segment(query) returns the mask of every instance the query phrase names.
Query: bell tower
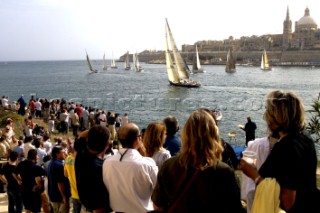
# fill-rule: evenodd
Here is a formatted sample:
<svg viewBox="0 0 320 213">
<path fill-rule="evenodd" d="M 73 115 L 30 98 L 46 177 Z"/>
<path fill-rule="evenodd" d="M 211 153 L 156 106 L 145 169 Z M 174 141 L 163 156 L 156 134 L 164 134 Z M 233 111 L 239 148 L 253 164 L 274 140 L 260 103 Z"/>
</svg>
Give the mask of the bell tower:
<svg viewBox="0 0 320 213">
<path fill-rule="evenodd" d="M 287 7 L 286 18 L 283 23 L 283 40 L 282 45 L 283 49 L 288 49 L 290 46 L 291 41 L 292 37 L 292 22 L 290 18 L 289 11 L 289 7 Z"/>
</svg>

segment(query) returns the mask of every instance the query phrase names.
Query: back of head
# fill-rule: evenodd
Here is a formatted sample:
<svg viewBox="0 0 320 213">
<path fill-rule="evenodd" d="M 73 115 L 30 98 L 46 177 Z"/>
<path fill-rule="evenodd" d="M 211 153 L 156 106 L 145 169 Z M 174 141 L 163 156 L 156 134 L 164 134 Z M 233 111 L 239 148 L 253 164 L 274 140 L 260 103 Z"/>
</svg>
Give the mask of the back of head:
<svg viewBox="0 0 320 213">
<path fill-rule="evenodd" d="M 183 129 L 181 139 L 182 147 L 180 157 L 179 155 L 181 165 L 185 167 L 199 168 L 202 169 L 207 167 L 212 166 L 217 159 L 221 159 L 221 155 L 223 148 L 220 143 L 219 131 L 217 126 L 212 116 L 207 112 L 203 110 L 199 109 L 191 113 Z"/>
<path fill-rule="evenodd" d="M 34 141 L 34 146 L 37 148 L 39 148 L 41 144 L 40 140 L 36 138 Z"/>
<path fill-rule="evenodd" d="M 163 121 L 164 125 L 165 123 L 167 135 L 174 135 L 179 129 L 179 124 L 177 118 L 173 116 L 170 116 L 166 117 Z"/>
<path fill-rule="evenodd" d="M 139 130 L 138 126 L 133 123 L 127 123 L 119 128 L 118 134 L 118 138 L 121 143 L 123 147 L 128 148 L 133 148 L 133 146 L 136 140 L 139 135 Z"/>
<path fill-rule="evenodd" d="M 95 125 L 89 130 L 88 135 L 88 140 L 87 145 L 90 150 L 100 153 L 100 152 L 104 151 L 107 145 L 108 144 L 109 144 L 110 133 L 108 129 L 106 127 L 98 125 Z"/>
<path fill-rule="evenodd" d="M 15 162 L 18 158 L 18 153 L 14 151 L 11 151 L 9 155 L 9 158 L 11 162 Z"/>
<path fill-rule="evenodd" d="M 25 136 L 24 143 L 28 143 L 32 141 L 33 139 L 33 137 L 31 136 L 27 136 L 26 138 Z"/>
<path fill-rule="evenodd" d="M 265 119 L 269 129 L 272 134 L 276 134 L 280 132 L 287 133 L 297 133 L 303 130 L 306 124 L 305 121 L 305 116 L 304 107 L 302 102 L 298 96 L 291 92 L 287 92 L 276 90 L 271 92 L 267 95 L 266 102 L 266 110 L 264 114 L 264 119 Z"/>
<path fill-rule="evenodd" d="M 164 124 L 159 122 L 153 122 L 148 125 L 144 134 L 143 141 L 144 145 L 146 149 L 147 155 L 148 157 L 152 157 L 156 151 L 158 151 L 163 145 L 165 140 L 166 128 Z"/>
<path fill-rule="evenodd" d="M 37 150 L 33 149 L 30 149 L 28 152 L 27 159 L 30 160 L 36 160 L 37 156 Z"/>
<path fill-rule="evenodd" d="M 62 150 L 64 149 L 60 146 L 55 146 L 52 148 L 51 155 L 54 160 L 55 158 L 56 160 L 57 156 L 61 151 Z"/>
</svg>

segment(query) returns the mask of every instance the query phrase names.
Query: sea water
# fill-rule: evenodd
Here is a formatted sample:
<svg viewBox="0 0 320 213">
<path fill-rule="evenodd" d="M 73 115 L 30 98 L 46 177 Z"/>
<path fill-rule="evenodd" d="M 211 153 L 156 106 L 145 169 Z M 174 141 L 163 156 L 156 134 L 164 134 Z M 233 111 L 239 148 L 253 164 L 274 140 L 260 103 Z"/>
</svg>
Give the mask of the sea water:
<svg viewBox="0 0 320 213">
<path fill-rule="evenodd" d="M 221 110 L 223 117 L 219 124 L 220 136 L 229 141 L 228 132 L 237 132 L 235 139 L 238 144 L 245 144 L 245 134 L 237 125 L 246 123 L 246 117 L 250 116 L 257 124 L 256 137 L 263 137 L 267 135 L 267 130 L 263 115 L 265 108 L 264 100 L 267 93 L 275 89 L 289 90 L 295 92 L 302 98 L 307 110 L 320 93 L 320 68 L 300 67 L 273 67 L 273 71 L 263 71 L 258 67 L 237 67 L 237 73 L 225 73 L 224 66 L 212 65 L 203 66 L 207 73 L 191 74 L 190 78 L 201 81 L 201 88 L 191 88 L 177 87 L 169 85 L 165 64 L 142 64 L 144 72 L 126 71 L 122 63 L 118 63 L 118 69 L 102 71 L 102 61 L 93 61 L 94 67 L 100 71 L 96 74 L 90 74 L 85 60 L 81 61 L 51 61 L 29 62 L 0 62 L 0 69 L 1 82 L 0 87 L 1 95 L 7 95 L 11 101 L 17 100 L 22 93 L 28 102 L 31 94 L 35 94 L 37 98 L 58 99 L 63 98 L 67 100 L 82 103 L 87 106 L 91 106 L 121 114 L 128 113 L 130 121 L 138 124 L 140 128 L 145 128 L 150 122 L 161 121 L 170 114 L 177 117 L 182 128 L 191 111 L 201 107 Z M 307 113 L 308 119 L 311 115 Z"/>
</svg>

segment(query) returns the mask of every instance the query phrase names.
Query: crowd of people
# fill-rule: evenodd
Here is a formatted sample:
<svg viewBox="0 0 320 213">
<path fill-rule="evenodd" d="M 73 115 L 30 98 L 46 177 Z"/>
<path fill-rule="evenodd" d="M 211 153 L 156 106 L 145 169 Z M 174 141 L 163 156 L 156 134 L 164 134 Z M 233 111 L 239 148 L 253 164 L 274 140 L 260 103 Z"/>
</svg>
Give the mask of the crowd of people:
<svg viewBox="0 0 320 213">
<path fill-rule="evenodd" d="M 16 107 L 17 113 L 26 117 L 23 136 L 15 137 L 12 118 L 6 121 L 5 132 L 1 132 L 0 145 L 0 157 L 8 160 L 0 171 L 0 180 L 7 185 L 8 203 L 8 212 L 20 212 L 24 209 L 28 212 L 68 212 L 72 209 L 73 213 L 86 212 L 104 213 L 109 212 L 217 212 L 221 213 L 264 212 L 320 212 L 320 193 L 316 185 L 317 158 L 313 140 L 305 134 L 305 119 L 303 103 L 293 92 L 273 91 L 266 96 L 266 110 L 264 117 L 270 133 L 268 137 L 248 141 L 248 150 L 254 150 L 257 154 L 257 162 L 253 165 L 242 159 L 238 160 L 229 144 L 220 138 L 218 122 L 213 111 L 205 108 L 200 108 L 192 112 L 183 127 L 180 139 L 176 134 L 179 130 L 179 123 L 176 117 L 168 116 L 159 121 L 149 123 L 146 128 L 141 129 L 133 122 L 129 122 L 127 113 L 122 117 L 115 113 L 83 107 L 81 104 L 51 101 L 31 100 L 25 105 L 24 110 Z M 42 129 L 34 124 L 33 118 L 41 118 L 48 122 L 48 129 Z M 72 128 L 73 137 L 66 138 L 56 137 L 51 141 L 55 132 L 67 133 Z M 236 176 L 236 170 L 241 170 L 244 174 L 241 181 Z"/>
</svg>

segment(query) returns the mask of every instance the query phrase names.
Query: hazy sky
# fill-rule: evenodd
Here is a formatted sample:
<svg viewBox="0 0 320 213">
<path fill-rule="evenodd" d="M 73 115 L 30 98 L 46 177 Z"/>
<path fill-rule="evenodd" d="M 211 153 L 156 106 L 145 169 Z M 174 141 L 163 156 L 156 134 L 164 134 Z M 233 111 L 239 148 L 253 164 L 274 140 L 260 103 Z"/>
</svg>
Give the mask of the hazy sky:
<svg viewBox="0 0 320 213">
<path fill-rule="evenodd" d="M 238 38 L 245 36 L 282 33 L 285 16 L 288 5 L 294 30 L 294 23 L 303 17 L 305 8 L 309 7 L 311 15 L 320 27 L 320 0 L 314 0 L 225 0 L 221 1 L 205 0 L 0 0 L 0 61 L 41 60 L 56 60 L 85 59 L 85 48 L 88 52 L 91 59 L 101 59 L 105 51 L 107 58 L 112 58 L 112 51 L 116 58 L 128 51 L 132 53 L 147 50 L 165 50 L 165 18 L 167 18 L 178 48 L 183 44 L 191 44 L 201 40 L 221 40 L 230 37 Z"/>
</svg>

